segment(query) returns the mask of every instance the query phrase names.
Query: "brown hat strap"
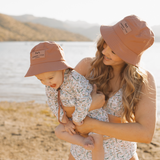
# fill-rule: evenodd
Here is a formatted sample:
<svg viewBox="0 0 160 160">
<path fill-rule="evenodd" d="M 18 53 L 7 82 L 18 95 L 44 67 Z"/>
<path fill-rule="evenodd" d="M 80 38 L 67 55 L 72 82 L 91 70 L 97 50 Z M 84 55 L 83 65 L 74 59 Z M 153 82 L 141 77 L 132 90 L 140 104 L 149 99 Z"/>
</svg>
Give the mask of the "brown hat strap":
<svg viewBox="0 0 160 160">
<path fill-rule="evenodd" d="M 68 119 L 65 112 L 64 107 L 61 101 L 60 96 L 60 88 L 61 90 L 60 86 L 57 90 L 58 92 L 58 119 L 59 123 L 64 125 L 68 123 Z M 60 120 L 60 110 L 62 107 L 64 114 L 64 116 L 67 122 L 66 123 L 62 123 Z M 63 78 L 61 79 L 64 79 L 64 72 L 62 72 L 62 76 Z"/>
<path fill-rule="evenodd" d="M 62 123 L 60 120 L 60 108 L 64 109 L 63 110 L 66 121 L 68 122 L 68 119 L 65 112 L 64 107 L 60 99 L 60 87 L 58 90 L 58 108 L 59 106 L 58 111 L 58 119 L 59 123 L 63 124 L 64 125 L 68 123 Z"/>
</svg>

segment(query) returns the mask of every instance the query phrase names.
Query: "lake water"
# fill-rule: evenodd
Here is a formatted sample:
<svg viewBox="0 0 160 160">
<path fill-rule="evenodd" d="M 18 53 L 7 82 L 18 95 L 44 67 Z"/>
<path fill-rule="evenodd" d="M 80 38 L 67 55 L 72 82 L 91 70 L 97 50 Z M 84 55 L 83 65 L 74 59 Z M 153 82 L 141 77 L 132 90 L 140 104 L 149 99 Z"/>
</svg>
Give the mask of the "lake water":
<svg viewBox="0 0 160 160">
<path fill-rule="evenodd" d="M 39 103 L 46 103 L 46 98 L 45 94 L 44 87 L 35 77 L 30 77 L 24 78 L 24 74 L 25 75 L 29 67 L 29 55 L 30 51 L 35 45 L 40 42 L 0 42 L 0 101 L 14 101 L 18 102 L 34 100 Z M 63 47 L 65 54 L 66 61 L 72 66 L 74 67 L 82 58 L 87 57 L 92 57 L 95 55 L 96 47 L 96 42 L 57 42 Z M 157 42 L 143 54 L 142 60 L 143 66 L 151 72 L 154 76 L 156 81 L 157 89 L 157 96 L 158 114 L 160 114 L 160 43 Z"/>
</svg>

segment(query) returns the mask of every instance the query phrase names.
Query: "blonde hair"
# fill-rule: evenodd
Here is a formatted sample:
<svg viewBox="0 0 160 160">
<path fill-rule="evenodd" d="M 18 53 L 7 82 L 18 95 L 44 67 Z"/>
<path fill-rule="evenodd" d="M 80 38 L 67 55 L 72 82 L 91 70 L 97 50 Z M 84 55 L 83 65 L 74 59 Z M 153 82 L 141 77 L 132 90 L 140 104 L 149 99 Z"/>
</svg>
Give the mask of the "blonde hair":
<svg viewBox="0 0 160 160">
<path fill-rule="evenodd" d="M 123 113 L 121 118 L 123 122 L 134 122 L 135 120 L 135 107 L 139 101 L 142 94 L 141 90 L 144 83 L 148 84 L 147 83 L 147 77 L 146 73 L 140 70 L 140 68 L 126 63 L 120 74 L 120 78 L 121 82 L 120 86 L 122 89 L 123 93 L 122 95 Z M 114 76 L 113 70 L 112 66 L 106 65 L 104 65 L 103 60 L 102 50 L 104 49 L 103 46 L 105 42 L 102 37 L 100 37 L 97 43 L 97 50 L 95 58 L 91 64 L 91 67 L 87 76 L 87 78 L 90 82 L 91 84 L 95 84 L 97 85 L 97 89 L 98 91 L 102 91 L 105 95 L 105 99 L 107 100 L 109 99 L 109 95 L 112 91 L 112 89 L 110 85 L 110 81 Z"/>
</svg>

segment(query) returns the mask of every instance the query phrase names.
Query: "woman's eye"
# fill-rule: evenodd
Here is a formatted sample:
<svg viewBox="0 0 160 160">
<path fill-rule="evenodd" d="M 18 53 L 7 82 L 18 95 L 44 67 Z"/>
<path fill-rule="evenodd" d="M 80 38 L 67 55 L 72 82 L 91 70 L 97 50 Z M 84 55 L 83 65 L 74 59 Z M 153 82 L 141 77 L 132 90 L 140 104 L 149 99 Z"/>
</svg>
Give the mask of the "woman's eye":
<svg viewBox="0 0 160 160">
<path fill-rule="evenodd" d="M 113 51 L 111 52 L 114 54 L 115 54 Z"/>
</svg>

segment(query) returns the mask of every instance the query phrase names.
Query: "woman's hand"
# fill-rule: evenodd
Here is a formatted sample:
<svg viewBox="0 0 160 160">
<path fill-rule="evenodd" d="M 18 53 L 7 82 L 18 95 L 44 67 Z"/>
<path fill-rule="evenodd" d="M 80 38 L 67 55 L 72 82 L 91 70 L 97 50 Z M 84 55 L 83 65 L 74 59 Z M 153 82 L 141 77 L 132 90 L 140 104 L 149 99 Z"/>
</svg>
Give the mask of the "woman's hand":
<svg viewBox="0 0 160 160">
<path fill-rule="evenodd" d="M 90 132 L 92 132 L 94 122 L 96 121 L 98 121 L 87 116 L 84 120 L 82 125 L 78 126 L 76 126 L 76 131 L 81 134 L 85 135 L 89 133 Z"/>
<path fill-rule="evenodd" d="M 101 92 L 97 92 L 97 87 L 94 83 L 93 88 L 93 89 L 91 93 L 92 99 L 92 101 L 89 111 L 101 108 L 104 104 L 105 102 L 105 95 Z"/>
</svg>

